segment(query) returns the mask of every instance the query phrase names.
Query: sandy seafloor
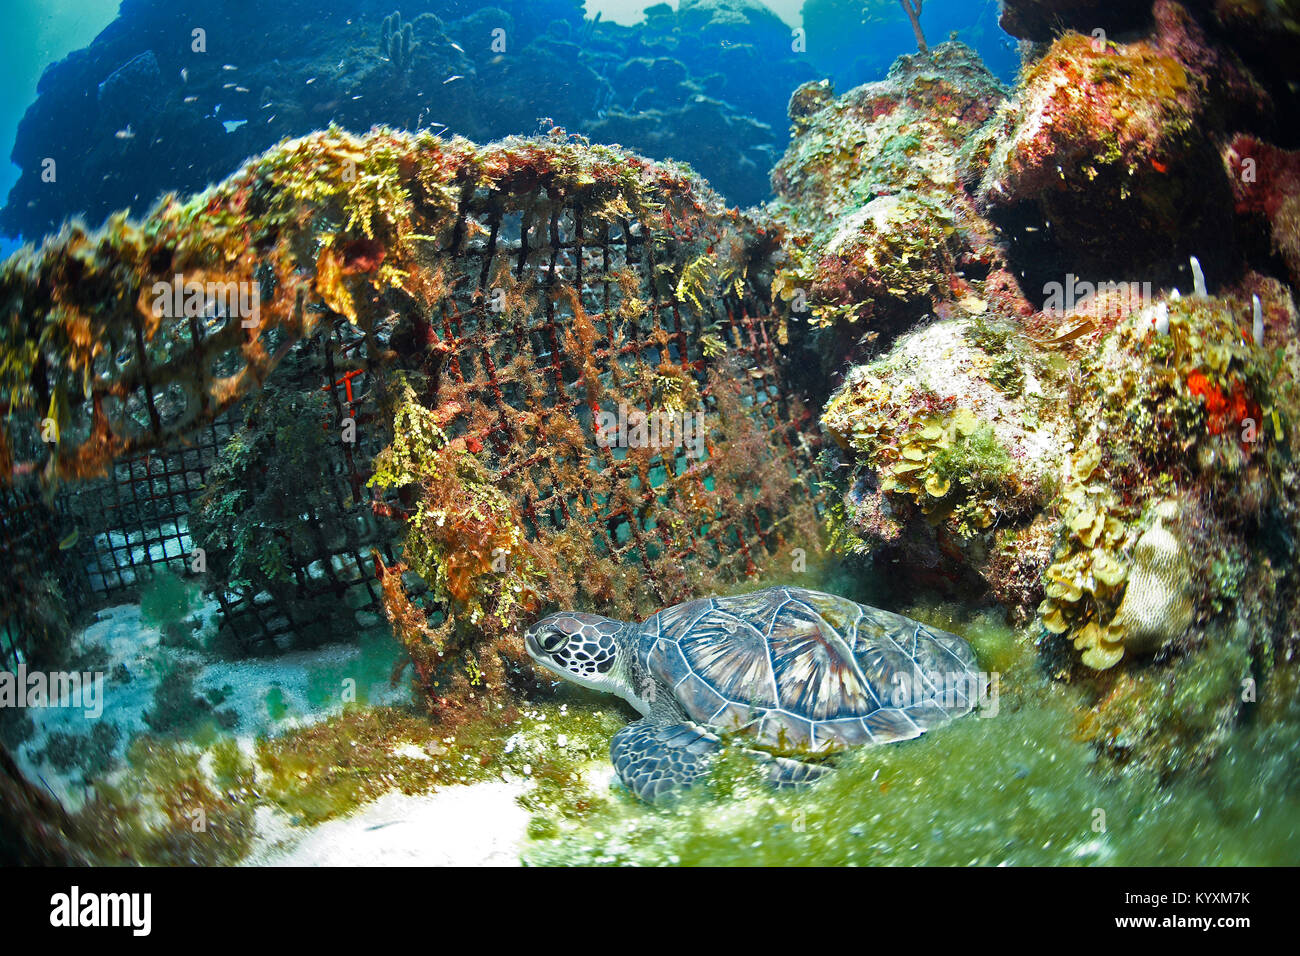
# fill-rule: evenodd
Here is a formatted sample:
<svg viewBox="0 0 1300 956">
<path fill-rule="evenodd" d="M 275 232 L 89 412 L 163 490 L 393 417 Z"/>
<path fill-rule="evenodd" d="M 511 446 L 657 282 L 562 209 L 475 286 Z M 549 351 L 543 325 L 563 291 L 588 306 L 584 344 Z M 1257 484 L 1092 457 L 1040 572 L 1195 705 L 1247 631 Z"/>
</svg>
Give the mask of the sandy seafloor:
<svg viewBox="0 0 1300 956">
<path fill-rule="evenodd" d="M 359 674 L 361 698 L 370 706 L 399 705 L 411 701 L 408 683 L 392 686 L 387 677 L 390 659 L 368 659 L 359 645 L 332 645 L 259 659 L 227 660 L 162 644 L 160 631 L 143 618 L 140 605 L 126 604 L 101 610 L 74 643 L 81 652 L 96 647 L 107 655 L 106 674 L 121 664 L 133 675 L 128 682 L 105 681 L 102 719 L 115 723 L 122 734 L 113 753 L 121 759 L 133 735 L 148 730 L 144 715 L 155 705 L 155 693 L 166 665 L 184 660 L 199 666 L 195 691 L 223 690 L 220 708 L 238 715 L 234 737 L 244 752 L 252 755 L 255 738 L 318 722 L 342 711 L 342 700 L 322 700 L 322 691 L 339 674 Z M 293 866 L 518 866 L 531 814 L 518 801 L 533 783 L 514 776 L 504 780 L 445 786 L 431 793 L 408 795 L 394 790 L 346 815 L 311 826 L 298 825 L 275 807 L 259 807 L 256 812 L 257 837 L 242 865 Z M 77 766 L 61 774 L 38 756 L 58 731 L 84 737 L 95 724 L 80 709 L 51 707 L 29 711 L 36 730 L 15 752 L 25 774 L 48 789 L 69 811 L 81 808 L 85 795 Z M 216 626 L 217 605 L 209 601 L 196 612 L 197 637 L 209 636 Z M 120 780 L 126 771 L 118 769 L 109 778 Z"/>
<path fill-rule="evenodd" d="M 290 826 L 280 814 L 258 811 L 258 842 L 243 863 L 247 865 L 295 866 L 518 866 L 530 814 L 517 802 L 527 785 L 516 782 L 485 782 L 444 788 L 434 793 L 411 796 L 392 791 L 348 816 L 307 828 Z"/>
</svg>

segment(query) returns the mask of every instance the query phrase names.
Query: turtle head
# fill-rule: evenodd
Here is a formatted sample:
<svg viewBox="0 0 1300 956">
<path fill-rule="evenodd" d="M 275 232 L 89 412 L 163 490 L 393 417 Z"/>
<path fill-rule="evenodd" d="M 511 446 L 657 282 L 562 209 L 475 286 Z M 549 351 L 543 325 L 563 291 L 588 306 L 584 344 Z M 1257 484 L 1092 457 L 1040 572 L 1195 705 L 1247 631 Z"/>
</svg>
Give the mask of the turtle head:
<svg viewBox="0 0 1300 956">
<path fill-rule="evenodd" d="M 597 615 L 575 612 L 562 612 L 547 616 L 533 625 L 525 634 L 525 646 L 531 658 L 542 667 L 560 676 L 589 688 L 612 693 L 628 698 L 631 690 L 627 683 L 629 643 L 625 635 L 633 625 Z"/>
</svg>

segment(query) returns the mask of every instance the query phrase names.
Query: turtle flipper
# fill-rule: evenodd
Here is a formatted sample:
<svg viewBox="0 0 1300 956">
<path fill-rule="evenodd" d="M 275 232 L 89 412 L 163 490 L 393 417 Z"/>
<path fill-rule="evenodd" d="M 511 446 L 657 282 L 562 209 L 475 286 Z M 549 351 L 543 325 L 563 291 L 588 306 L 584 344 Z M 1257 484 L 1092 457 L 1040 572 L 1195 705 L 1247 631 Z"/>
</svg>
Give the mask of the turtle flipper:
<svg viewBox="0 0 1300 956">
<path fill-rule="evenodd" d="M 771 762 L 767 769 L 767 775 L 770 782 L 779 788 L 801 788 L 818 780 L 830 771 L 829 767 L 822 765 L 809 763 L 785 757 L 769 758 Z"/>
<path fill-rule="evenodd" d="M 672 799 L 706 772 L 712 756 L 720 744 L 719 738 L 690 721 L 669 724 L 645 719 L 630 724 L 615 735 L 611 742 L 611 759 L 620 778 L 631 791 L 644 801 L 654 803 Z"/>
</svg>

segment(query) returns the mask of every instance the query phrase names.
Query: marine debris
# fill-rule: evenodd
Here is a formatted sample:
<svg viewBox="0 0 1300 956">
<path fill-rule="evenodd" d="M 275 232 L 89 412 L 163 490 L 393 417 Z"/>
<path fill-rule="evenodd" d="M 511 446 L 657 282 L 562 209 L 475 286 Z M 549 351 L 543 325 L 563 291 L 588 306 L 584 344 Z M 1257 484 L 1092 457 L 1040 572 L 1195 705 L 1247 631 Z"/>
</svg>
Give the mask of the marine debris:
<svg viewBox="0 0 1300 956">
<path fill-rule="evenodd" d="M 167 197 L 139 224 L 118 215 L 99 233 L 73 222 L 39 249 L 24 250 L 0 270 L 4 420 L 0 438 L 6 481 L 54 488 L 99 477 L 122 456 L 162 455 L 246 401 L 244 420 L 216 463 L 192 527 L 206 566 L 190 570 L 233 611 L 299 622 L 293 603 L 320 604 L 350 586 L 336 562 L 344 556 L 353 575 L 377 575 L 382 606 L 409 650 L 431 707 L 456 709 L 503 694 L 509 661 L 520 661 L 519 624 L 538 607 L 577 604 L 631 618 L 757 572 L 792 536 L 817 541 L 814 497 L 800 473 L 809 463 L 792 433 L 803 412 L 781 384 L 775 321 L 755 280 L 772 245 L 762 229 L 728 208 L 690 172 L 562 135 L 476 147 L 467 141 L 378 130 L 360 138 L 332 128 L 254 158 L 232 177 L 194 198 Z M 700 410 L 705 427 L 701 458 L 675 434 L 649 442 L 597 442 L 599 416 L 657 409 Z M 334 532 L 365 521 L 368 538 Z M 702 352 L 706 329 L 726 350 Z"/>
</svg>

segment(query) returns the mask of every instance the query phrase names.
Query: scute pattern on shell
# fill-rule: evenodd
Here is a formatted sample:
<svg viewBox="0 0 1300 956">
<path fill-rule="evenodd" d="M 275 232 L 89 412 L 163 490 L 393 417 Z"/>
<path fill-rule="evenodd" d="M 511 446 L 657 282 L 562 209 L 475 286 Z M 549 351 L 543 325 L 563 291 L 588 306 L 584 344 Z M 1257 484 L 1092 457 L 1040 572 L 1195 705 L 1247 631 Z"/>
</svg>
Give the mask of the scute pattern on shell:
<svg viewBox="0 0 1300 956">
<path fill-rule="evenodd" d="M 661 611 L 641 625 L 639 651 L 644 667 L 668 687 L 691 719 L 700 725 L 747 735 L 751 744 L 779 753 L 825 753 L 859 745 L 909 739 L 971 710 L 978 692 L 974 655 L 963 639 L 896 614 L 858 604 L 836 596 L 792 587 L 764 589 L 750 594 L 693 601 Z"/>
</svg>

